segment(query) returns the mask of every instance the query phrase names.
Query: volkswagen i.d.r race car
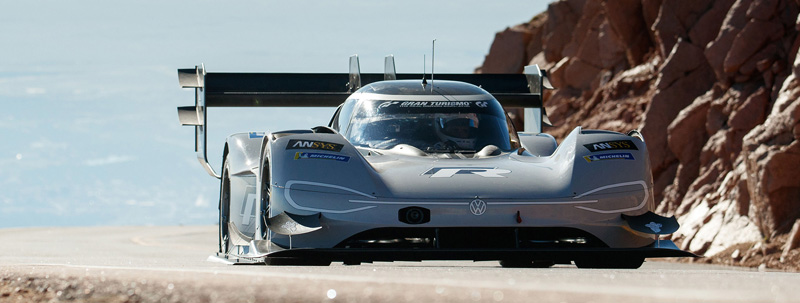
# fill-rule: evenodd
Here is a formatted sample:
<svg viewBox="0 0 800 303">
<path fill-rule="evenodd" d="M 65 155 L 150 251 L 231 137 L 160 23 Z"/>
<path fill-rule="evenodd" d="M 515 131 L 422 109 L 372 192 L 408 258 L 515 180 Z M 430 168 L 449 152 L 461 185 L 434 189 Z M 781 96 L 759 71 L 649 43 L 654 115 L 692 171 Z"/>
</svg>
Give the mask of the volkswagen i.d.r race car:
<svg viewBox="0 0 800 303">
<path fill-rule="evenodd" d="M 659 236 L 673 233 L 678 227 L 677 220 L 654 214 L 653 186 L 645 141 L 639 132 L 622 133 L 576 128 L 559 144 L 541 129 L 549 123 L 542 104 L 542 90 L 550 86 L 544 71 L 529 65 L 523 74 L 464 74 L 420 75 L 395 73 L 393 56 L 385 59 L 385 74 L 360 74 L 357 56 L 351 58 L 349 74 L 206 73 L 203 66 L 178 71 L 181 86 L 195 88 L 195 106 L 178 108 L 181 124 L 195 126 L 197 157 L 208 173 L 221 180 L 219 206 L 219 252 L 213 257 L 231 263 L 261 262 L 270 265 L 327 265 L 334 261 L 349 264 L 379 261 L 462 260 L 499 260 L 503 267 L 548 267 L 554 264 L 574 264 L 582 268 L 638 268 L 646 258 L 692 256 Z M 226 139 L 220 174 L 209 165 L 206 150 L 206 109 L 221 107 L 279 106 L 298 107 L 321 106 L 338 107 L 328 125 L 308 129 L 233 134 Z M 517 132 L 502 106 L 526 108 L 524 132 Z"/>
</svg>

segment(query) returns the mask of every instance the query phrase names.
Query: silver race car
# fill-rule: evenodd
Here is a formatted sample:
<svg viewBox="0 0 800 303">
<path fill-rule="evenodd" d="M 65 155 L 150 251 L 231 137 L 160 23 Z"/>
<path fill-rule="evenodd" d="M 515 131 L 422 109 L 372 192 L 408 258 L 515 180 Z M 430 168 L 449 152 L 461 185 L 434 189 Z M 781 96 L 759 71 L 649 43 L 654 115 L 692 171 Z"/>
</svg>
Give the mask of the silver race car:
<svg viewBox="0 0 800 303">
<path fill-rule="evenodd" d="M 542 267 L 573 263 L 582 268 L 639 268 L 645 258 L 695 256 L 676 247 L 672 241 L 659 238 L 677 231 L 677 220 L 654 214 L 653 188 L 646 143 L 639 132 L 622 133 L 576 128 L 559 144 L 541 128 L 549 122 L 542 106 L 542 89 L 551 88 L 544 72 L 534 65 L 526 67 L 524 74 L 485 75 L 471 74 L 396 74 L 392 56 L 386 58 L 384 74 L 360 74 L 357 56 L 352 58 L 348 74 L 206 73 L 203 66 L 178 71 L 181 86 L 196 89 L 196 105 L 178 108 L 181 124 L 195 126 L 197 157 L 210 175 L 221 179 L 219 207 L 219 252 L 213 257 L 231 263 L 261 262 L 270 265 L 327 265 L 334 261 L 349 264 L 378 261 L 459 260 L 499 260 L 503 267 Z M 210 107 L 248 107 L 253 106 L 338 106 L 329 124 L 308 129 L 232 134 L 225 143 L 220 174 L 210 167 L 206 154 L 206 110 Z M 526 108 L 525 131 L 517 133 L 502 106 Z"/>
</svg>

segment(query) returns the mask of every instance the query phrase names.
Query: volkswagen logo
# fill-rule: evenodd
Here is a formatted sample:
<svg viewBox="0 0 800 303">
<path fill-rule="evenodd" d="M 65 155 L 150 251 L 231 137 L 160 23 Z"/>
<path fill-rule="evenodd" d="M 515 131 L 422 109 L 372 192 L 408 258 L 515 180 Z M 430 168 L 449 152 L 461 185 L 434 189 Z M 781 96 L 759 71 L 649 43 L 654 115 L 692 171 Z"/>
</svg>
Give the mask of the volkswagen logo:
<svg viewBox="0 0 800 303">
<path fill-rule="evenodd" d="M 476 216 L 481 215 L 485 212 L 487 207 L 486 202 L 480 199 L 474 199 L 469 203 L 471 213 Z"/>
</svg>

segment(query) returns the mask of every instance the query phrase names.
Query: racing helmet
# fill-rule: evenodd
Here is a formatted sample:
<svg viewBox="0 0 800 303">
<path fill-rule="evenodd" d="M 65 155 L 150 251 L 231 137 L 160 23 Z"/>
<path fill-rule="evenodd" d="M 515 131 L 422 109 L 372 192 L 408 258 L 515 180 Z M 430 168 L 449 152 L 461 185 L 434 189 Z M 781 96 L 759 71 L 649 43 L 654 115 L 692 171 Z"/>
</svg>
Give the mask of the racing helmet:
<svg viewBox="0 0 800 303">
<path fill-rule="evenodd" d="M 478 133 L 479 120 L 476 113 L 455 113 L 451 114 L 435 114 L 435 126 L 436 134 L 442 142 L 454 144 L 459 148 L 469 150 L 475 149 Z"/>
</svg>

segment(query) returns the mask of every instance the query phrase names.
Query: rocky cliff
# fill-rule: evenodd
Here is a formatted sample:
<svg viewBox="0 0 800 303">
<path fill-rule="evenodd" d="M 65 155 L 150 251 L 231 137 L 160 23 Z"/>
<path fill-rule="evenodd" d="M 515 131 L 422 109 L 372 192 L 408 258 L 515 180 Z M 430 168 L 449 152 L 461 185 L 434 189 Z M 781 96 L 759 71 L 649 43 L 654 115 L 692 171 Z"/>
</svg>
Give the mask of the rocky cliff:
<svg viewBox="0 0 800 303">
<path fill-rule="evenodd" d="M 673 237 L 682 248 L 708 256 L 723 254 L 732 255 L 732 262 L 747 264 L 747 259 L 759 257 L 772 268 L 780 260 L 769 255 L 782 247 L 794 222 L 800 217 L 800 79 L 799 0 L 618 0 L 610 1 L 564 0 L 550 4 L 547 11 L 536 16 L 530 22 L 509 28 L 497 34 L 483 65 L 477 69 L 477 73 L 518 73 L 528 64 L 538 64 L 549 71 L 550 80 L 557 89 L 549 92 L 545 99 L 547 113 L 555 126 L 547 131 L 560 139 L 576 126 L 621 131 L 640 129 L 644 135 L 650 154 L 658 212 L 677 215 L 682 227 Z M 796 249 L 783 258 L 799 258 Z"/>
</svg>

